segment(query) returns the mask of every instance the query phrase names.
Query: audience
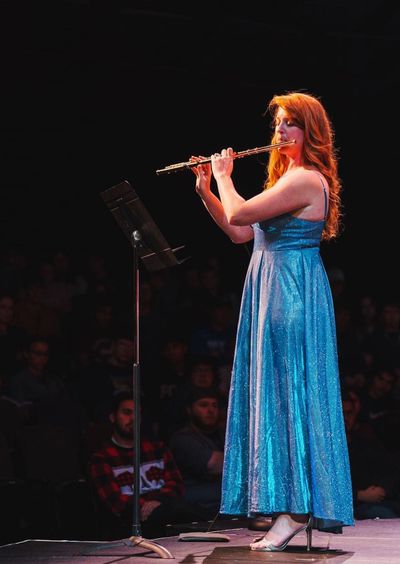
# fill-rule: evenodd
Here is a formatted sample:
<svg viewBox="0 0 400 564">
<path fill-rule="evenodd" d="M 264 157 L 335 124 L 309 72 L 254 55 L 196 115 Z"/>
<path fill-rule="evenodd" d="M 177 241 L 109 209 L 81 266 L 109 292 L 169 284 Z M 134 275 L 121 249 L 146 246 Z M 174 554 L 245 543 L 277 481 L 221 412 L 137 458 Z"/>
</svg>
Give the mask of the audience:
<svg viewBox="0 0 400 564">
<path fill-rule="evenodd" d="M 379 323 L 376 329 L 370 336 L 366 344 L 373 356 L 377 366 L 388 366 L 394 371 L 397 381 L 400 377 L 400 306 L 395 300 L 389 300 L 384 303 L 380 314 Z"/>
<path fill-rule="evenodd" d="M 216 366 L 220 367 L 229 364 L 233 354 L 234 344 L 236 334 L 236 330 L 232 307 L 230 303 L 226 303 L 222 302 L 211 303 L 206 310 L 207 315 L 203 324 L 192 332 L 189 347 L 190 354 L 195 355 L 206 355 L 214 359 Z"/>
<path fill-rule="evenodd" d="M 371 379 L 360 393 L 361 407 L 359 415 L 360 421 L 369 423 L 377 435 L 388 449 L 399 448 L 398 429 L 400 422 L 400 403 L 392 396 L 396 381 L 396 376 L 393 370 L 382 366 L 373 374 Z"/>
<path fill-rule="evenodd" d="M 62 332 L 62 316 L 57 310 L 41 302 L 40 297 L 40 289 L 38 280 L 34 278 L 28 281 L 24 289 L 21 290 L 15 305 L 15 315 L 14 319 L 15 325 L 26 332 L 31 338 L 56 339 L 61 339 L 65 337 Z"/>
<path fill-rule="evenodd" d="M 390 518 L 400 518 L 400 461 L 399 454 L 389 453 L 372 429 L 366 430 L 365 426 L 360 425 L 358 418 L 359 412 L 359 401 L 356 395 L 344 393 L 342 399 L 343 409 L 349 452 L 354 501 L 354 511 L 356 519 Z"/>
<path fill-rule="evenodd" d="M 76 432 L 84 425 L 85 417 L 80 405 L 73 400 L 64 382 L 56 373 L 49 369 L 49 360 L 50 350 L 48 341 L 32 338 L 24 353 L 25 367 L 10 378 L 8 389 L 9 396 L 19 404 L 23 409 L 27 423 L 32 424 L 44 423 L 66 427 Z"/>
<path fill-rule="evenodd" d="M 126 392 L 120 392 L 114 399 L 110 417 L 113 427 L 112 435 L 102 449 L 93 454 L 90 464 L 90 474 L 95 490 L 108 518 L 107 528 L 110 537 L 120 538 L 132 535 L 134 493 L 133 489 L 134 403 Z M 141 437 L 140 478 L 141 488 L 138 502 L 140 509 L 140 522 L 143 536 L 149 538 L 166 535 L 166 525 L 178 522 L 188 522 L 205 518 L 206 514 L 201 508 L 188 502 L 184 496 L 184 483 L 171 452 L 163 442 Z"/>
<path fill-rule="evenodd" d="M 16 326 L 14 322 L 15 314 L 15 301 L 12 295 L 8 293 L 0 293 L 0 370 L 6 379 L 16 372 L 21 366 L 23 350 L 28 339 L 27 333 L 21 328 Z"/>
<path fill-rule="evenodd" d="M 26 417 L 23 409 L 20 408 L 20 404 L 5 394 L 5 383 L 4 378 L 0 372 L 0 431 L 7 443 L 11 453 L 14 453 L 17 437 L 19 432 L 22 428 Z"/>
<path fill-rule="evenodd" d="M 114 304 L 109 296 L 98 298 L 96 302 L 89 302 L 84 320 L 77 319 L 70 337 L 71 348 L 79 367 L 89 366 L 93 363 L 96 364 L 106 360 L 110 354 L 112 341 L 115 333 L 118 322 Z M 74 315 L 80 315 L 80 312 Z"/>
<path fill-rule="evenodd" d="M 95 360 L 88 366 L 84 366 L 80 371 L 80 377 L 76 384 L 79 388 L 79 393 L 85 407 L 90 421 L 96 423 L 103 423 L 108 420 L 112 399 L 114 394 L 122 390 L 129 391 L 133 389 L 133 373 L 134 343 L 132 334 L 128 328 L 120 327 L 115 330 L 111 343 L 109 354 L 100 359 L 100 361 Z"/>
<path fill-rule="evenodd" d="M 59 249 L 36 258 L 19 250 L 4 251 L 0 266 L 0 418 L 4 442 L 12 452 L 18 475 L 24 472 L 18 461 L 18 434 L 28 427 L 33 430 L 37 424 L 70 427 L 83 442 L 87 436 L 107 438 L 105 451 L 96 441 L 96 454 L 88 465 L 90 449 L 82 448 L 82 467 L 89 472 L 98 493 L 100 512 L 105 515 L 110 536 L 129 535 L 132 515 L 132 422 L 135 343 L 131 280 L 122 275 L 111 261 L 100 254 L 89 255 L 76 269 L 68 253 Z M 224 269 L 219 257 L 209 256 L 200 265 L 191 260 L 174 271 L 147 273 L 140 282 L 140 371 L 141 403 L 144 415 L 141 422 L 143 490 L 140 496 L 142 522 L 145 536 L 164 534 L 167 523 L 211 519 L 218 514 L 226 416 L 233 356 L 238 302 L 233 286 L 237 281 L 224 278 Z M 399 516 L 400 396 L 400 311 L 397 299 L 375 295 L 365 289 L 351 296 L 348 274 L 339 266 L 329 269 L 337 324 L 339 361 L 341 370 L 344 413 L 348 435 L 357 519 Z M 113 465 L 119 465 L 124 469 L 120 477 Z M 126 403 L 115 404 L 125 393 Z M 100 486 L 110 478 L 112 486 Z"/>
<path fill-rule="evenodd" d="M 206 355 L 190 355 L 184 380 L 182 380 L 176 388 L 170 402 L 165 407 L 165 425 L 162 431 L 167 441 L 173 432 L 177 430 L 186 424 L 188 420 L 187 405 L 188 398 L 194 393 L 199 390 L 212 388 L 218 392 L 218 377 L 214 359 Z"/>
<path fill-rule="evenodd" d="M 146 403 L 146 408 L 153 418 L 157 425 L 160 438 L 167 441 L 172 418 L 176 417 L 176 410 L 177 394 L 181 388 L 185 386 L 189 360 L 187 351 L 188 349 L 185 338 L 181 334 L 175 333 L 171 333 L 166 336 L 161 349 L 160 359 L 152 378 L 145 378 L 142 382 L 142 387 L 144 391 L 144 400 Z"/>
</svg>

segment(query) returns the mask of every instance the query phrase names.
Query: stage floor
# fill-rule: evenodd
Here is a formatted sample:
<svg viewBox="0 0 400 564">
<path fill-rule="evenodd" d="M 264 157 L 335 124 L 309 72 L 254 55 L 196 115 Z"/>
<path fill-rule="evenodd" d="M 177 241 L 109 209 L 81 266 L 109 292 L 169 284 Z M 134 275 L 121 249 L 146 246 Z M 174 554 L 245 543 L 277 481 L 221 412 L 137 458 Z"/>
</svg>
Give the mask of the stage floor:
<svg viewBox="0 0 400 564">
<path fill-rule="evenodd" d="M 400 519 L 370 520 L 357 521 L 355 527 L 346 527 L 342 536 L 313 531 L 313 550 L 308 553 L 305 549 L 305 533 L 295 537 L 283 553 L 263 553 L 251 552 L 247 547 L 253 538 L 262 534 L 245 528 L 234 528 L 217 531 L 229 536 L 229 541 L 224 542 L 206 541 L 181 541 L 177 535 L 153 540 L 170 552 L 174 560 L 160 558 L 155 552 L 145 550 L 139 546 L 134 547 L 128 538 L 110 542 L 84 541 L 26 540 L 16 543 L 0 546 L 0 563 L 5 564 L 27 563 L 32 564 L 60 563 L 83 564 L 106 564 L 117 563 L 143 564 L 156 560 L 171 561 L 184 564 L 241 564 L 253 562 L 317 563 L 319 562 L 359 564 L 371 563 L 378 564 L 400 564 Z"/>
</svg>

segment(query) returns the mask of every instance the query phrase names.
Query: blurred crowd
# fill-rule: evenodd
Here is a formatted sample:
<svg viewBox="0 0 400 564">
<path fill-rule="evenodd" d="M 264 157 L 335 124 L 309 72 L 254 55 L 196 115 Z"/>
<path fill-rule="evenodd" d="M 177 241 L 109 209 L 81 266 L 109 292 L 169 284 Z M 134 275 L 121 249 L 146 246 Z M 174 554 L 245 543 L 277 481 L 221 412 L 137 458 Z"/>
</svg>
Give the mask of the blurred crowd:
<svg viewBox="0 0 400 564">
<path fill-rule="evenodd" d="M 133 474 L 135 416 L 133 381 L 140 371 L 140 520 L 147 537 L 165 535 L 168 524 L 213 519 L 218 515 L 223 457 L 226 414 L 240 300 L 241 276 L 228 275 L 221 257 L 215 256 L 156 272 L 141 271 L 137 311 L 129 281 L 122 283 L 104 255 L 87 255 L 77 267 L 69 253 L 59 250 L 42 259 L 33 259 L 20 250 L 6 250 L 0 264 L 0 490 L 3 514 L 8 514 L 7 526 L 0 533 L 1 543 L 28 538 L 116 539 L 130 534 L 134 499 Z M 400 310 L 398 300 L 365 292 L 349 296 L 345 272 L 337 266 L 328 270 L 335 308 L 343 409 L 349 448 L 356 519 L 400 517 Z M 139 316 L 139 341 L 134 333 L 136 312 Z M 134 361 L 140 370 L 133 371 Z"/>
</svg>

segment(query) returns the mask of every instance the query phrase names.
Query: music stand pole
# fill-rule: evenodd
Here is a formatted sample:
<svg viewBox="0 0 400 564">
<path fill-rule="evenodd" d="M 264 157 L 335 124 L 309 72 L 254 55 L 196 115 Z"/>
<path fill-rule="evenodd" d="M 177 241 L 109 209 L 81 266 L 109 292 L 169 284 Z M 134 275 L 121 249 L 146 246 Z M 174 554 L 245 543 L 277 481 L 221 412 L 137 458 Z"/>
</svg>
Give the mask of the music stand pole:
<svg viewBox="0 0 400 564">
<path fill-rule="evenodd" d="M 133 368 L 133 390 L 134 414 L 134 492 L 140 492 L 140 474 L 137 470 L 140 466 L 140 425 L 141 421 L 140 394 L 140 354 L 139 350 L 140 340 L 140 310 L 140 277 L 139 266 L 138 245 L 140 244 L 141 236 L 139 231 L 135 230 L 132 234 L 133 258 L 133 304 L 134 310 L 135 334 Z M 136 501 L 133 510 L 133 518 L 132 533 L 134 537 L 141 536 L 140 513 L 139 495 L 134 496 Z"/>
<path fill-rule="evenodd" d="M 133 390 L 134 412 L 134 493 L 132 535 L 128 540 L 135 546 L 139 546 L 150 550 L 154 552 L 164 559 L 173 559 L 172 554 L 163 546 L 153 541 L 143 538 L 141 533 L 140 514 L 140 450 L 141 446 L 140 435 L 140 421 L 141 417 L 140 398 L 140 289 L 140 273 L 138 248 L 141 243 L 142 236 L 138 229 L 132 233 L 133 258 L 133 295 L 135 330 L 134 356 L 133 367 Z"/>
</svg>

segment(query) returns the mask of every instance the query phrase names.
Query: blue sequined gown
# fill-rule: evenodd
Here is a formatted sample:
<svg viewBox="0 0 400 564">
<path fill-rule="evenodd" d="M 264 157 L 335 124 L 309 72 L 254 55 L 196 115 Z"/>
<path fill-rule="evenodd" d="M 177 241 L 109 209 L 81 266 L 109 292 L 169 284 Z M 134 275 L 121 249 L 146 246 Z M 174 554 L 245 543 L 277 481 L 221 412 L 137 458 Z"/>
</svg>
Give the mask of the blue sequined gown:
<svg viewBox="0 0 400 564">
<path fill-rule="evenodd" d="M 222 491 L 221 513 L 235 515 L 271 514 L 277 512 L 312 513 L 319 529 L 331 529 L 353 524 L 352 491 L 346 438 L 344 428 L 338 371 L 335 322 L 331 291 L 319 250 L 324 221 L 310 221 L 286 214 L 254 225 L 254 247 L 245 281 L 240 312 L 229 400 Z"/>
</svg>

